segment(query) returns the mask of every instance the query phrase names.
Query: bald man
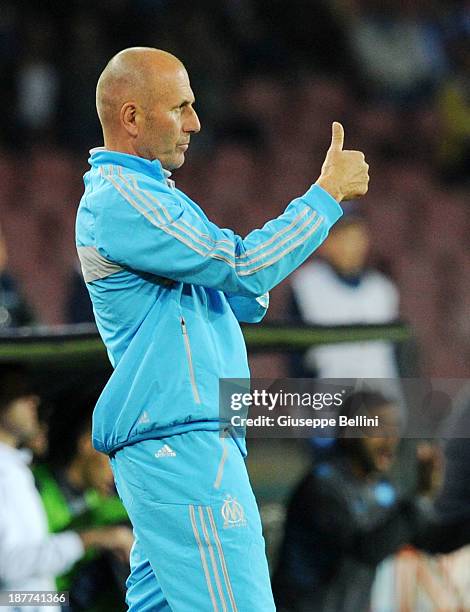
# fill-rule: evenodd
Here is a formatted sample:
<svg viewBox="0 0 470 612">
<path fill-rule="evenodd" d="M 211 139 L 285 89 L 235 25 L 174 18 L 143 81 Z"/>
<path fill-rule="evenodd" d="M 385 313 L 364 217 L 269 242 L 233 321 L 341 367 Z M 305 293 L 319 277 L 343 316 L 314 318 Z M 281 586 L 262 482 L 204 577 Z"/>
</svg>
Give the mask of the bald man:
<svg viewBox="0 0 470 612">
<path fill-rule="evenodd" d="M 183 165 L 191 137 L 201 130 L 188 75 L 182 63 L 168 52 L 147 48 L 129 48 L 117 54 L 106 66 L 97 85 L 97 108 L 104 134 L 104 147 L 92 150 L 77 220 L 77 245 L 83 273 L 92 299 L 97 325 L 115 370 L 96 405 L 93 422 L 94 447 L 110 456 L 117 487 L 132 521 L 136 538 L 132 554 L 127 599 L 130 611 L 206 612 L 211 611 L 267 612 L 274 610 L 259 514 L 245 468 L 245 443 L 234 435 L 228 416 L 219 411 L 219 380 L 225 378 L 249 379 L 246 349 L 239 322 L 259 322 L 268 307 L 268 292 L 304 261 L 327 236 L 329 228 L 343 214 L 338 202 L 367 192 L 368 167 L 361 152 L 343 150 L 343 127 L 334 122 L 332 140 L 317 182 L 303 195 L 293 200 L 280 216 L 242 238 L 230 230 L 217 228 L 197 204 L 176 187 L 169 174 Z"/>
</svg>

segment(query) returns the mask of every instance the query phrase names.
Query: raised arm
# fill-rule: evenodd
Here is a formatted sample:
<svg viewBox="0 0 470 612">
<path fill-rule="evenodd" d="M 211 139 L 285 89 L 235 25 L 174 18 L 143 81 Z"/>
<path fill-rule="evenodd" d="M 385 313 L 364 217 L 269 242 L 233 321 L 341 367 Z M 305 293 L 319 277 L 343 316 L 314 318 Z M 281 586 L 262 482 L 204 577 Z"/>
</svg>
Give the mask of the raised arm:
<svg viewBox="0 0 470 612">
<path fill-rule="evenodd" d="M 263 228 L 252 231 L 243 239 L 230 230 L 220 228 L 204 219 L 192 208 L 163 186 L 159 191 L 152 189 L 152 183 L 116 167 L 103 169 L 103 179 L 112 189 L 111 196 L 105 205 L 90 210 L 95 217 L 96 240 L 100 255 L 110 262 L 139 271 L 148 272 L 174 280 L 211 287 L 234 295 L 257 297 L 269 291 L 300 265 L 325 239 L 330 228 L 343 213 L 337 202 L 366 194 L 369 179 L 368 167 L 361 152 L 343 150 L 343 127 L 338 123 L 334 123 L 331 144 L 326 156 L 319 179 L 304 195 L 292 201 L 280 216 L 267 222 Z"/>
</svg>

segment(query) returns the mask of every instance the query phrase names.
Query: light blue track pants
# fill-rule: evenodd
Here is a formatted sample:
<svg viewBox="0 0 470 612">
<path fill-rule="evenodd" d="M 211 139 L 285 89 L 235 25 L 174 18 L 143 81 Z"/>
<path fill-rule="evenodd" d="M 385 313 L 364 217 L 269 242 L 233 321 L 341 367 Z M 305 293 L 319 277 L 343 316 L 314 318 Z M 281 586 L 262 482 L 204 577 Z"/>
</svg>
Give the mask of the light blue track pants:
<svg viewBox="0 0 470 612">
<path fill-rule="evenodd" d="M 136 539 L 131 555 L 131 573 L 128 580 L 127 603 L 131 612 L 271 612 L 275 610 L 271 588 L 259 513 L 247 474 L 244 460 L 236 443 L 230 436 L 208 431 L 192 431 L 162 439 L 147 440 L 122 448 L 111 459 L 117 489 L 132 522 Z"/>
</svg>

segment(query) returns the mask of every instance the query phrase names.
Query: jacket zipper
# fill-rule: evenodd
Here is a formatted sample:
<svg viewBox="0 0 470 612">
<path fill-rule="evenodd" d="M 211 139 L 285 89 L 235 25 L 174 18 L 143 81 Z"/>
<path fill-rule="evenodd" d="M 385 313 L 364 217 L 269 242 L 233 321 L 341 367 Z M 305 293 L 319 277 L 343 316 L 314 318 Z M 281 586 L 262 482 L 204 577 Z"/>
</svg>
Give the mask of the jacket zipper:
<svg viewBox="0 0 470 612">
<path fill-rule="evenodd" d="M 185 347 L 189 370 L 190 380 L 194 398 L 196 403 L 200 404 L 201 402 L 196 382 L 193 364 L 191 349 L 190 343 L 185 321 L 183 317 L 181 317 L 181 326 Z"/>
</svg>

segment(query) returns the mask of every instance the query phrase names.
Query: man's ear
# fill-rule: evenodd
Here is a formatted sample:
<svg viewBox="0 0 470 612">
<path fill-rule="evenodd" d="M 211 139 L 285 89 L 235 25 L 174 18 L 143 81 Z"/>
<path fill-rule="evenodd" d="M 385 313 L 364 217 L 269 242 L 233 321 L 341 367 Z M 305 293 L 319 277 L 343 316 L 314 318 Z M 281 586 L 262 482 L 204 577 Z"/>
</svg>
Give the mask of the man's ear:
<svg viewBox="0 0 470 612">
<path fill-rule="evenodd" d="M 137 108 L 135 103 L 131 102 L 127 102 L 122 106 L 120 114 L 121 123 L 130 136 L 136 137 L 138 132 L 136 117 L 137 117 Z"/>
</svg>

